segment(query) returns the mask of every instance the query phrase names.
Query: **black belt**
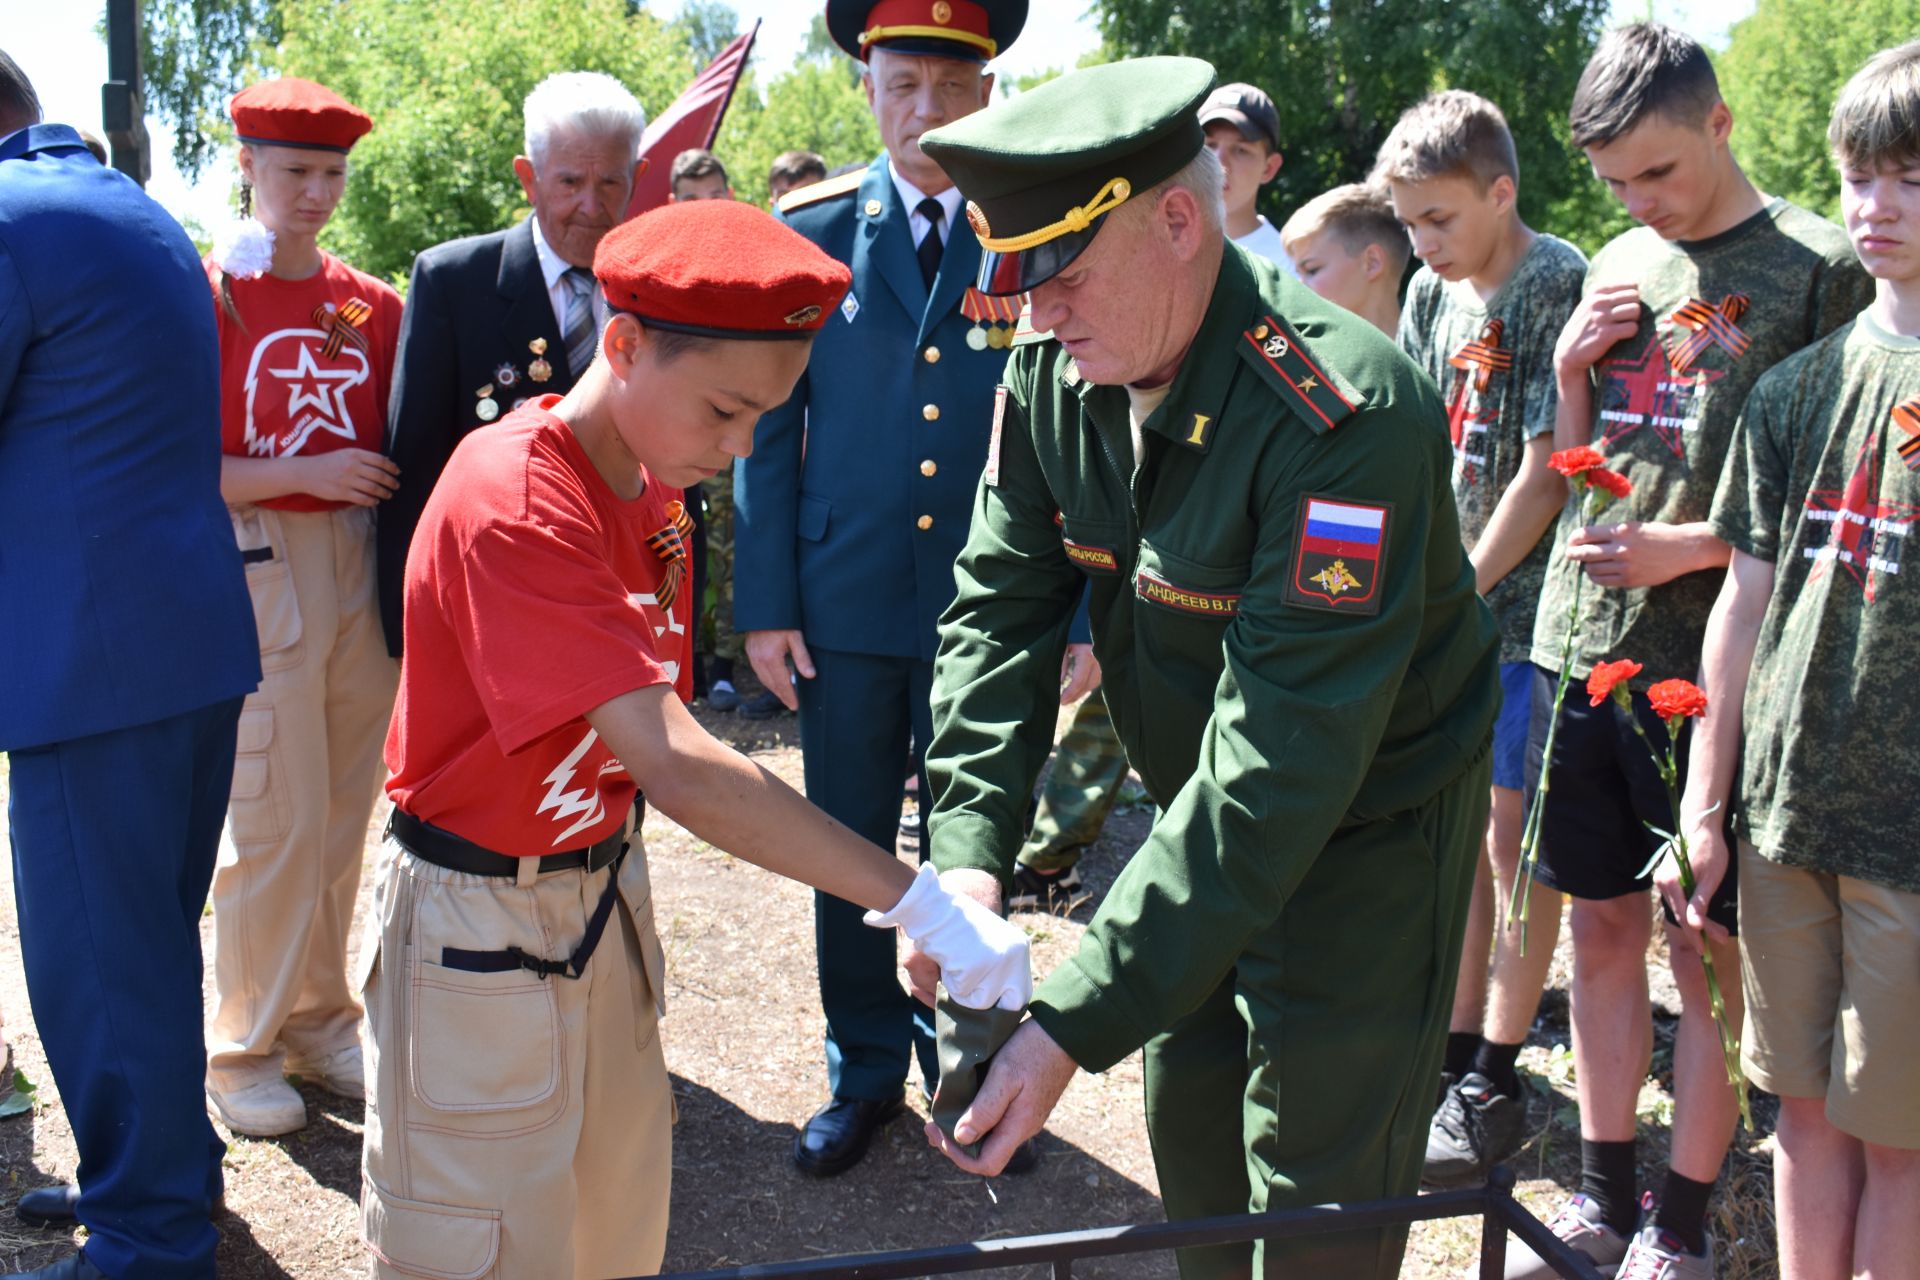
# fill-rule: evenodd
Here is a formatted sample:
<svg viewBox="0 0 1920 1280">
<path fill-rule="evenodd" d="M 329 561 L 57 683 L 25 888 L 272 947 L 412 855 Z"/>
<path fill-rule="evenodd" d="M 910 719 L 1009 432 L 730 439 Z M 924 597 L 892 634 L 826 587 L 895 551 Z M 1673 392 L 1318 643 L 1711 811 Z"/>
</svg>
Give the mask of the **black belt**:
<svg viewBox="0 0 1920 1280">
<path fill-rule="evenodd" d="M 469 874 L 514 878 L 526 859 L 500 854 L 420 819 L 396 807 L 392 810 L 387 832 L 423 860 L 443 868 Z M 591 873 L 611 864 L 623 847 L 623 833 L 618 830 L 591 846 L 538 856 L 540 873 L 583 867 Z M 636 810 L 645 802 L 636 800 Z"/>
<path fill-rule="evenodd" d="M 589 920 L 579 945 L 566 960 L 551 960 L 533 956 L 515 945 L 491 952 L 443 946 L 441 963 L 444 968 L 481 973 L 506 972 L 522 968 L 543 979 L 553 976 L 579 979 L 599 944 L 618 897 L 617 865 L 628 849 L 623 834 L 618 832 L 589 847 L 540 857 L 540 871 L 585 867 L 590 872 L 609 866 L 615 867 Z M 387 832 L 422 860 L 452 870 L 481 875 L 516 877 L 523 860 L 495 853 L 395 808 L 390 818 Z"/>
</svg>

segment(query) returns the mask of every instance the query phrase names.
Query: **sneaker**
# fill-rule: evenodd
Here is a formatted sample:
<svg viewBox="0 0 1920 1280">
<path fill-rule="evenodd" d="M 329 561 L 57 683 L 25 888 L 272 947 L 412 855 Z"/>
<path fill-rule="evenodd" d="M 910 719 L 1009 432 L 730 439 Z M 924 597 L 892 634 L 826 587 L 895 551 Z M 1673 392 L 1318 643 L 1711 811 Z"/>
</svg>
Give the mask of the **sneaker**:
<svg viewBox="0 0 1920 1280">
<path fill-rule="evenodd" d="M 1523 1146 L 1526 1117 L 1525 1099 L 1502 1095 L 1485 1076 L 1469 1070 L 1447 1094 L 1432 1121 L 1422 1178 L 1426 1184 L 1443 1187 L 1482 1181 L 1494 1165 L 1512 1157 Z"/>
<path fill-rule="evenodd" d="M 1707 1235 L 1705 1252 L 1698 1254 L 1688 1252 L 1679 1238 L 1649 1221 L 1631 1240 L 1624 1258 L 1614 1275 L 1620 1280 L 1712 1280 L 1715 1275 L 1715 1259 L 1712 1238 Z"/>
<path fill-rule="evenodd" d="M 1599 1204 L 1583 1194 L 1575 1194 L 1547 1225 L 1554 1236 L 1590 1261 L 1602 1277 L 1615 1277 L 1629 1249 L 1629 1238 L 1600 1221 Z M 1555 1272 L 1524 1243 L 1510 1235 L 1508 1242 L 1504 1280 L 1555 1280 Z"/>
<path fill-rule="evenodd" d="M 355 1099 L 364 1099 L 366 1092 L 362 1051 L 358 1044 L 348 1046 L 317 1059 L 296 1059 L 290 1056 L 284 1067 L 284 1074 L 312 1082 L 337 1095 Z"/>
<path fill-rule="evenodd" d="M 1436 1112 L 1444 1105 L 1458 1079 L 1454 1073 L 1443 1069 L 1440 1074 L 1438 1090 L 1435 1097 L 1434 1108 Z"/>
<path fill-rule="evenodd" d="M 305 1104 L 297 1091 L 283 1079 L 270 1079 L 234 1091 L 222 1091 L 209 1084 L 206 1089 L 210 1113 L 234 1133 L 255 1137 L 274 1137 L 297 1131 L 305 1127 L 307 1120 Z"/>
<path fill-rule="evenodd" d="M 1017 863 L 1013 878 L 1012 891 L 1007 904 L 1009 910 L 1034 909 L 1066 909 L 1071 906 L 1073 897 L 1081 888 L 1082 882 L 1076 866 L 1048 875 Z"/>
<path fill-rule="evenodd" d="M 917 841 L 921 838 L 923 830 L 923 819 L 917 807 L 910 809 L 904 809 L 898 823 L 898 835 Z"/>
<path fill-rule="evenodd" d="M 741 705 L 742 699 L 731 683 L 725 680 L 715 680 L 709 689 L 706 700 L 708 707 L 717 712 L 731 712 Z"/>
<path fill-rule="evenodd" d="M 775 694 L 770 691 L 764 691 L 739 703 L 737 709 L 737 714 L 749 720 L 762 720 L 771 719 L 786 713 L 787 709 Z"/>
</svg>

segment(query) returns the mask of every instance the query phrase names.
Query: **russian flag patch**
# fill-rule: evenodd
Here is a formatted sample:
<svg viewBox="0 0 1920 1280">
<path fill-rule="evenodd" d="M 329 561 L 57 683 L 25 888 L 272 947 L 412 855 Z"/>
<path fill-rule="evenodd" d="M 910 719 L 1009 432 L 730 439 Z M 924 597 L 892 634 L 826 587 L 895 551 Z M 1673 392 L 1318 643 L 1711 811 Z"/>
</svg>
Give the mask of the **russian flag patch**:
<svg viewBox="0 0 1920 1280">
<path fill-rule="evenodd" d="M 1373 615 L 1379 613 L 1381 575 L 1392 506 L 1310 494 L 1301 496 L 1294 568 L 1288 584 L 1288 601 L 1299 606 L 1334 612 Z"/>
</svg>

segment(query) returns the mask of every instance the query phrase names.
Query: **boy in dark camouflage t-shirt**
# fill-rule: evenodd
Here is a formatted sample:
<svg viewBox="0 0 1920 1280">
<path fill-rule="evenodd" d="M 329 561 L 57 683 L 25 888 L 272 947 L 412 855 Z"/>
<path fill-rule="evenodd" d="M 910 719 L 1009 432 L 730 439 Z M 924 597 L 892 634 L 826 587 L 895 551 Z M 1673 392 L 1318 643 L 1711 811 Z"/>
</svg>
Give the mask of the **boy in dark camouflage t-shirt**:
<svg viewBox="0 0 1920 1280">
<path fill-rule="evenodd" d="M 1634 487 L 1592 527 L 1563 516 L 1537 617 L 1533 659 L 1539 665 L 1534 737 L 1543 744 L 1551 713 L 1548 704 L 1579 573 L 1586 574 L 1573 670 L 1582 677 L 1601 659 L 1632 659 L 1645 665 L 1633 702 L 1656 742 L 1664 739 L 1643 694 L 1649 682 L 1695 674 L 1703 629 L 1729 553 L 1705 522 L 1739 408 L 1761 372 L 1845 321 L 1864 304 L 1869 286 L 1836 226 L 1754 189 L 1727 148 L 1733 122 L 1705 53 L 1686 35 L 1645 23 L 1606 35 L 1582 76 L 1571 113 L 1572 134 L 1598 175 L 1641 223 L 1595 255 L 1584 298 L 1557 345 L 1557 447 L 1592 444 Z M 1724 989 L 1738 970 L 1731 869 L 1724 858 L 1695 860 L 1710 926 L 1667 929 L 1682 1006 L 1674 1053 L 1674 1115 L 1669 1161 L 1655 1213 L 1636 1230 L 1635 1112 L 1652 1045 L 1646 962 L 1651 925 L 1644 870 L 1659 847 L 1647 824 L 1671 831 L 1675 819 L 1645 745 L 1623 724 L 1612 703 L 1570 696 L 1560 718 L 1541 836 L 1540 879 L 1574 898 L 1573 1036 L 1582 1131 L 1582 1189 L 1554 1221 L 1555 1231 L 1604 1266 L 1676 1280 L 1711 1280 L 1714 1256 L 1703 1219 L 1737 1116 L 1696 948 L 1710 946 Z M 1737 1026 L 1737 992 L 1727 996 Z"/>
<path fill-rule="evenodd" d="M 1490 816 L 1472 899 L 1443 1072 L 1441 1103 L 1432 1123 L 1425 1166 L 1426 1182 L 1442 1186 L 1483 1180 L 1492 1165 L 1510 1158 L 1524 1141 L 1526 1105 L 1515 1065 L 1545 983 L 1560 906 L 1559 893 L 1540 885 L 1531 905 L 1535 945 L 1522 950 L 1518 930 L 1494 931 L 1495 904 L 1506 902 L 1518 871 L 1523 788 L 1533 682 L 1529 660 L 1535 612 L 1555 520 L 1566 501 L 1566 485 L 1549 467 L 1556 408 L 1552 343 L 1579 301 L 1587 260 L 1569 243 L 1531 230 L 1516 212 L 1518 166 L 1506 121 L 1493 102 L 1458 89 L 1433 94 L 1403 114 L 1381 149 L 1373 171 L 1424 265 L 1414 278 L 1399 322 L 1399 344 L 1443 389 L 1453 447 L 1452 486 L 1477 583 L 1500 627 L 1504 706 L 1494 730 Z"/>
<path fill-rule="evenodd" d="M 1783 1277 L 1895 1274 L 1912 1269 L 1912 1212 L 1920 1197 L 1920 897 L 1920 863 L 1909 809 L 1898 796 L 1920 767 L 1915 721 L 1913 640 L 1920 635 L 1920 558 L 1907 550 L 1920 509 L 1920 41 L 1878 55 L 1842 91 L 1828 132 L 1842 175 L 1842 210 L 1856 252 L 1877 283 L 1875 300 L 1855 321 L 1769 371 L 1747 402 L 1712 510 L 1711 529 L 1731 547 L 1731 566 L 1707 632 L 1701 672 L 1711 705 L 1700 725 L 1682 813 L 1693 842 L 1725 856 L 1717 812 L 1731 801 L 1744 724 L 1745 760 L 1736 814 L 1748 1022 L 1743 1057 L 1753 1082 L 1781 1096 L 1775 1190 Z"/>
</svg>

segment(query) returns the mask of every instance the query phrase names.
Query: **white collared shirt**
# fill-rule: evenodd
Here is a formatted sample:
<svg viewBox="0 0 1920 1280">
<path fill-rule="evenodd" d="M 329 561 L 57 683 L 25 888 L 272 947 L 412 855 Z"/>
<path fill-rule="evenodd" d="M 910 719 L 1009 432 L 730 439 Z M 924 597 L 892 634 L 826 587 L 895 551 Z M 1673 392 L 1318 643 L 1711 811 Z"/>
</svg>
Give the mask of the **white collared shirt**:
<svg viewBox="0 0 1920 1280">
<path fill-rule="evenodd" d="M 888 170 L 899 196 L 910 216 L 910 230 L 916 249 L 931 225 L 930 221 L 916 211 L 919 203 L 928 196 L 898 172 L 889 159 Z M 962 201 L 961 191 L 956 186 L 952 186 L 932 197 L 942 206 L 944 217 L 941 236 L 943 245 L 951 238 Z"/>
<path fill-rule="evenodd" d="M 565 341 L 565 322 L 571 293 L 564 281 L 565 272 L 573 266 L 561 258 L 545 239 L 537 214 L 530 214 L 527 220 L 531 223 L 534 247 L 555 319 L 556 329 Z M 603 329 L 607 318 L 607 305 L 602 291 L 596 287 L 591 292 L 596 333 Z"/>
</svg>

